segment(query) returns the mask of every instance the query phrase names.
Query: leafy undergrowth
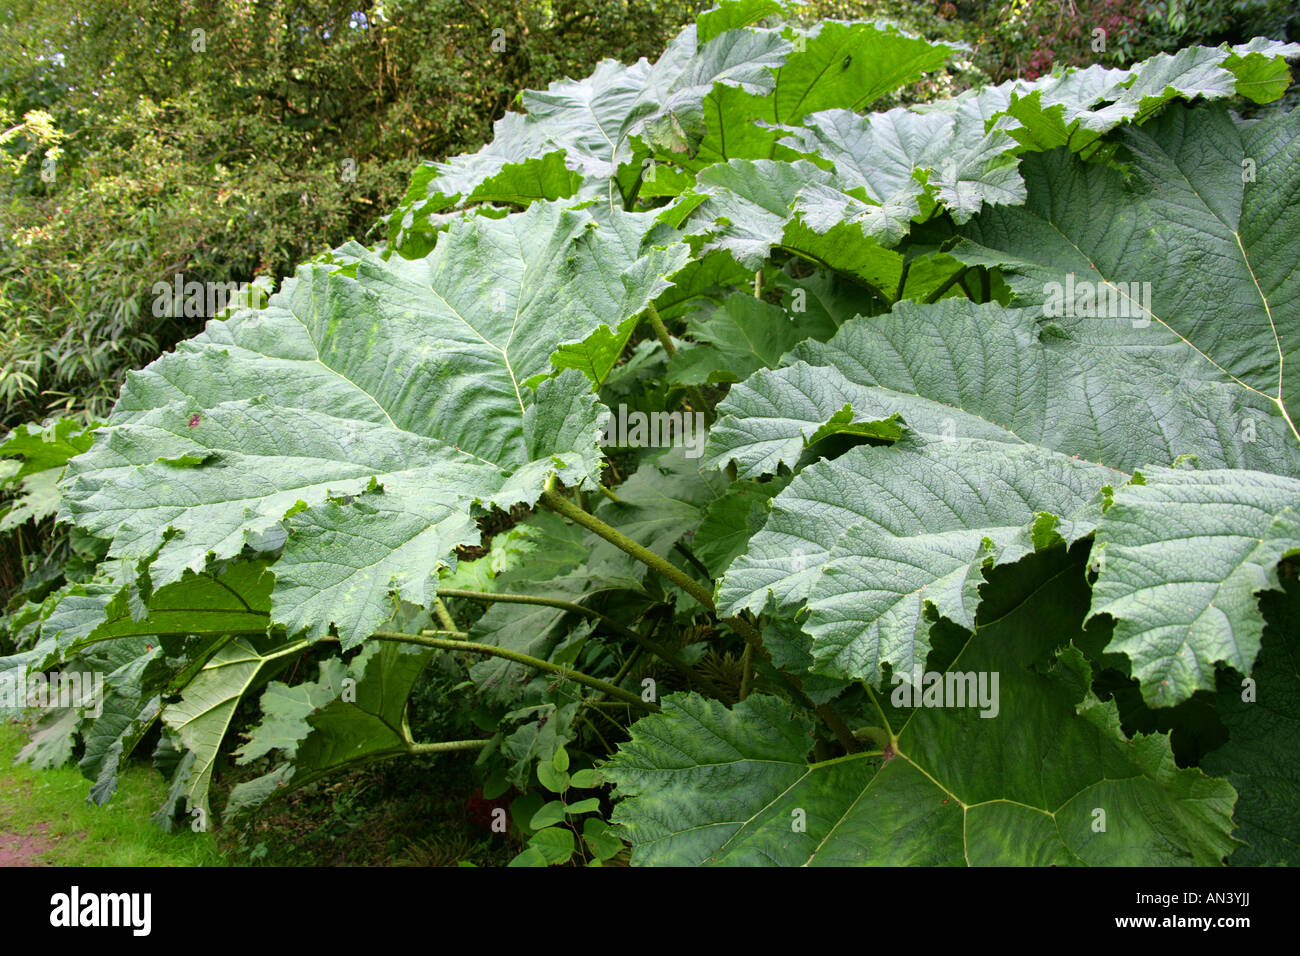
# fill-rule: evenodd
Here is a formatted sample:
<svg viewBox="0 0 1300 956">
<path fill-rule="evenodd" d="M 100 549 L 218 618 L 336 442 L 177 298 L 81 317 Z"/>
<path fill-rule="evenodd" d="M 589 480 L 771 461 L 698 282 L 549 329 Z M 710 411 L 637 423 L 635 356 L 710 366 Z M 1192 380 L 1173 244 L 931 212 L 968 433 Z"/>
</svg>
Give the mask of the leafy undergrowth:
<svg viewBox="0 0 1300 956">
<path fill-rule="evenodd" d="M 217 841 L 243 864 L 291 866 L 412 866 L 505 865 L 522 847 L 511 838 L 491 833 L 490 821 L 476 813 L 475 788 L 467 785 L 466 767 L 455 762 L 435 759 L 377 765 L 335 775 L 323 783 L 301 788 L 242 826 L 220 830 Z"/>
</svg>

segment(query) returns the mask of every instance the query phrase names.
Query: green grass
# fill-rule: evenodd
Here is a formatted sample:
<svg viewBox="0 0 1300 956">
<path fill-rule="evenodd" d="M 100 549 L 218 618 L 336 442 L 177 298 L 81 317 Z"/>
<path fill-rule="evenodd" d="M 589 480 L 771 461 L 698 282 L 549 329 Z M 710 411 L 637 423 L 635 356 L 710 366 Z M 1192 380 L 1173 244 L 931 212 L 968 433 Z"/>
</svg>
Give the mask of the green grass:
<svg viewBox="0 0 1300 956">
<path fill-rule="evenodd" d="M 48 770 L 35 770 L 13 762 L 25 739 L 20 727 L 0 720 L 0 835 L 16 834 L 34 839 L 42 849 L 32 862 L 56 866 L 222 866 L 228 864 L 211 834 L 165 833 L 150 820 L 150 814 L 162 803 L 166 787 L 164 778 L 144 766 L 129 766 L 120 779 L 118 791 L 104 807 L 86 802 L 90 784 L 75 766 Z"/>
</svg>

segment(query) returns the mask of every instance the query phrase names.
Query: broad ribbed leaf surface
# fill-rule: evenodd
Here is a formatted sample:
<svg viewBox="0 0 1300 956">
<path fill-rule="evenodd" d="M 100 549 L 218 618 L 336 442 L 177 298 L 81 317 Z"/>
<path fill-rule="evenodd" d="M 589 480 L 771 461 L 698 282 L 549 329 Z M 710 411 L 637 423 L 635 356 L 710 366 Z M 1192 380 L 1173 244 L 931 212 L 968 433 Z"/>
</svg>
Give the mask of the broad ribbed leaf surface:
<svg viewBox="0 0 1300 956">
<path fill-rule="evenodd" d="M 684 247 L 627 251 L 585 213 L 541 205 L 502 220 L 474 219 L 456 225 L 423 261 L 385 260 L 362 252 L 343 275 L 323 266 L 307 267 L 264 309 L 210 324 L 206 332 L 132 377 L 96 446 L 70 469 L 64 514 L 83 528 L 113 541 L 112 554 L 149 563 L 154 587 L 178 579 L 185 570 L 203 571 L 209 559 L 235 557 L 246 546 L 282 546 L 272 600 L 273 619 L 292 631 L 321 636 L 332 623 L 349 645 L 365 637 L 391 614 L 390 592 L 422 605 L 431 597 L 430 577 L 455 546 L 478 540 L 471 516 L 473 506 L 535 501 L 547 476 L 557 474 L 570 485 L 595 478 L 603 413 L 584 377 L 571 370 L 532 389 L 530 380 L 552 373 L 551 356 L 560 347 L 639 314 L 685 260 Z"/>
<path fill-rule="evenodd" d="M 1175 369 L 1193 390 L 1206 381 L 1231 393 L 1240 407 L 1267 402 L 1283 427 L 1264 419 L 1248 427 L 1243 420 L 1214 422 L 1219 429 L 1250 433 L 1275 463 L 1270 469 L 1295 475 L 1294 448 L 1300 437 L 1295 424 L 1300 403 L 1300 275 L 1294 267 L 1300 243 L 1300 210 L 1292 200 L 1300 172 L 1300 113 L 1281 113 L 1255 124 L 1240 125 L 1221 107 L 1167 111 L 1141 128 L 1123 132 L 1127 171 L 1076 162 L 1062 151 L 1025 161 L 1030 196 L 1024 206 L 991 209 L 969 224 L 954 254 L 966 262 L 998 265 L 1006 271 L 1019 299 L 1052 312 L 1081 316 L 1083 328 L 1100 328 L 1117 349 Z M 1247 158 L 1257 165 L 1253 183 L 1242 164 Z M 1120 212 L 1100 218 L 1094 210 L 1114 207 Z"/>
<path fill-rule="evenodd" d="M 1175 766 L 1166 736 L 1124 736 L 1113 703 L 1101 703 L 1086 690 L 1090 667 L 1076 649 L 1055 650 L 1080 632 L 1089 593 L 1082 564 L 1059 550 L 1002 572 L 997 595 L 982 605 L 975 627 L 943 672 L 999 675 L 996 713 L 987 718 L 975 707 L 890 709 L 891 748 L 820 763 L 808 763 L 813 728 L 776 697 L 753 696 L 729 710 L 720 702 L 686 694 L 668 696 L 662 713 L 639 720 L 629 741 L 603 769 L 622 798 L 613 816 L 633 845 L 633 863 L 681 865 L 1215 865 L 1235 847 L 1230 835 L 1234 791 L 1225 783 Z"/>
</svg>

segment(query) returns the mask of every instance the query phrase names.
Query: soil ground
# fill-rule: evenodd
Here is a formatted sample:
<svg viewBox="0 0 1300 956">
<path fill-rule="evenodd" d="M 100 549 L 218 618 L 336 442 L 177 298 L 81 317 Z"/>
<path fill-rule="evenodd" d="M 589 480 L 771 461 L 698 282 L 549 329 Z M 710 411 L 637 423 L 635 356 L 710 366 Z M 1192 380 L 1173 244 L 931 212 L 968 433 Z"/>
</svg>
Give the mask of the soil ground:
<svg viewBox="0 0 1300 956">
<path fill-rule="evenodd" d="M 25 867 L 46 865 L 41 858 L 52 846 L 45 836 L 47 825 L 43 823 L 38 823 L 34 832 L 14 833 L 0 829 L 0 867 Z"/>
</svg>

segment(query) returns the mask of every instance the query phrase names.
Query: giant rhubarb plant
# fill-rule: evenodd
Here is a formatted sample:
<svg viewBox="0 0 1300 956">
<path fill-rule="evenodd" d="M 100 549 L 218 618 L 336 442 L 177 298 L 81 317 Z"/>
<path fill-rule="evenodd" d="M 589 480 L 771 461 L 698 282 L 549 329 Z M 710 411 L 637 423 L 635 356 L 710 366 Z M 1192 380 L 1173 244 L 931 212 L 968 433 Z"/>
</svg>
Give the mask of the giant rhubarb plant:
<svg viewBox="0 0 1300 956">
<path fill-rule="evenodd" d="M 25 464 L 8 478 L 62 494 L 59 514 L 102 560 L 95 571 L 10 614 L 20 653 L 3 661 L 11 677 L 64 665 L 108 672 L 103 714 L 51 714 L 27 755 L 52 763 L 78 752 L 99 801 L 112 795 L 117 767 L 157 726 L 175 777 L 164 819 L 185 807 L 205 812 L 223 753 L 262 771 L 226 799 L 228 817 L 343 765 L 405 754 L 475 749 L 490 790 L 612 786 L 613 820 L 637 863 L 1077 864 L 1299 862 L 1295 560 L 1300 554 L 1300 115 L 1260 106 L 1282 96 L 1297 47 L 1268 42 L 1159 55 L 1125 70 L 1093 67 L 876 113 L 872 103 L 945 64 L 953 51 L 879 23 L 787 23 L 776 0 L 730 0 L 682 32 L 655 64 L 602 62 L 590 77 L 525 93 L 482 151 L 421 168 L 378 249 L 351 244 L 302 267 L 262 309 L 236 312 L 128 379 L 109 422 L 74 446 L 65 433 L 24 431 L 3 449 Z M 462 678 L 448 707 L 474 708 L 483 738 L 415 742 L 407 699 L 430 661 Z M 260 694 L 263 721 L 236 739 L 239 702 Z M 564 834 L 535 839 L 533 861 L 566 859 Z M 608 858 L 610 830 L 586 827 L 585 856 Z M 305 656 L 316 666 L 293 684 L 271 679 Z M 515 820 L 524 833 L 564 814 Z"/>
</svg>

